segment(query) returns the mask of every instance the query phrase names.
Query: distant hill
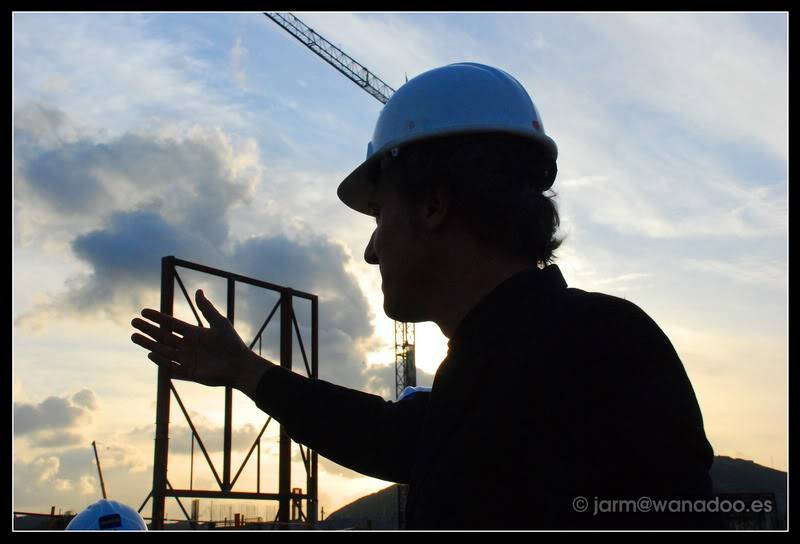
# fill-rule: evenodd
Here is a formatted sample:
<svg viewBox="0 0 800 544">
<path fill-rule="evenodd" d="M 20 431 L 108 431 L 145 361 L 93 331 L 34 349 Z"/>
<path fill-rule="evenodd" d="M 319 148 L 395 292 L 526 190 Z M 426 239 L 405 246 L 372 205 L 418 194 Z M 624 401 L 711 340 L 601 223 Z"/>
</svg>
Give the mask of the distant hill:
<svg viewBox="0 0 800 544">
<path fill-rule="evenodd" d="M 319 523 L 319 528 L 332 530 L 343 529 L 357 529 L 390 530 L 398 528 L 397 484 L 394 484 L 382 490 L 359 499 L 330 514 L 326 519 Z"/>
<path fill-rule="evenodd" d="M 714 484 L 714 493 L 734 494 L 773 493 L 778 507 L 779 527 L 785 528 L 786 512 L 787 473 L 759 465 L 752 461 L 722 456 L 716 456 L 710 473 Z M 320 529 L 345 529 L 349 528 L 368 529 L 397 529 L 397 485 L 392 485 L 380 491 L 361 498 L 330 514 L 327 519 L 320 523 Z"/>
<path fill-rule="evenodd" d="M 780 528 L 786 528 L 787 473 L 757 464 L 749 460 L 738 459 L 725 456 L 716 456 L 710 472 L 714 486 L 714 492 L 718 494 L 732 494 L 769 493 L 774 494 L 778 512 L 778 523 Z"/>
</svg>

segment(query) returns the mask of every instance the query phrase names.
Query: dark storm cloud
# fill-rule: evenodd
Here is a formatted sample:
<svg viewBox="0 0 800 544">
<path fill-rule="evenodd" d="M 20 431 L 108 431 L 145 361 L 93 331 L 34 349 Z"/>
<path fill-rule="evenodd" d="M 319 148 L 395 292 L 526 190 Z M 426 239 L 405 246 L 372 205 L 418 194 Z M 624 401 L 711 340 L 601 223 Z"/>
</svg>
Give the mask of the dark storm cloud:
<svg viewBox="0 0 800 544">
<path fill-rule="evenodd" d="M 218 131 L 201 131 L 179 141 L 127 133 L 107 142 L 92 141 L 84 135 L 68 141 L 43 141 L 42 134 L 69 123 L 63 112 L 39 107 L 15 128 L 27 137 L 18 153 L 23 182 L 62 216 L 96 213 L 95 227 L 74 237 L 70 245 L 75 256 L 89 266 L 89 273 L 68 279 L 68 291 L 51 305 L 63 314 L 104 312 L 115 317 L 138 314 L 144 292 L 159 289 L 161 257 L 170 255 L 319 295 L 319 335 L 320 377 L 341 385 L 385 393 L 391 388 L 373 386 L 393 378 L 393 369 L 386 368 L 387 378 L 375 381 L 376 369 L 365 373 L 363 342 L 373 334 L 368 303 L 355 277 L 346 271 L 348 256 L 343 246 L 324 235 L 306 231 L 292 236 L 269 234 L 237 242 L 228 235 L 231 209 L 249 201 L 253 177 L 240 163 L 252 164 L 249 160 L 239 161 L 227 135 Z M 238 296 L 236 310 L 236 324 L 245 322 L 255 334 L 270 309 L 265 301 Z M 310 358 L 310 313 L 298 301 L 296 313 L 307 354 Z M 279 326 L 267 331 L 262 343 L 273 343 Z M 295 348 L 294 367 L 298 371 L 304 367 L 299 349 Z M 211 299 L 223 313 L 226 306 L 224 299 Z M 186 280 L 186 287 L 193 298 L 195 287 Z"/>
<path fill-rule="evenodd" d="M 165 255 L 172 255 L 319 295 L 319 327 L 320 377 L 351 387 L 366 387 L 369 382 L 362 370 L 364 355 L 357 347 L 357 341 L 372 334 L 368 304 L 354 277 L 344 269 L 347 259 L 342 247 L 322 236 L 310 236 L 298 242 L 283 236 L 255 238 L 234 246 L 231 254 L 223 254 L 204 240 L 169 224 L 156 212 L 113 213 L 108 227 L 79 237 L 73 243 L 73 252 L 91 267 L 93 272 L 80 287 L 76 287 L 68 294 L 68 303 L 74 310 L 87 311 L 124 301 L 125 294 L 139 289 L 158 286 L 160 279 L 160 258 Z M 254 334 L 263 322 L 272 306 L 239 294 L 236 309 L 236 322 L 248 324 Z M 298 298 L 296 312 L 307 357 L 311 356 L 310 312 L 301 310 L 310 306 Z M 278 345 L 279 315 L 274 317 L 261 342 L 265 349 Z M 295 369 L 304 368 L 300 350 L 295 348 Z M 224 313 L 225 300 L 212 299 L 218 309 Z M 186 279 L 186 287 L 193 298 L 196 286 Z M 134 313 L 140 309 L 130 306 L 127 311 Z"/>
<path fill-rule="evenodd" d="M 167 223 L 160 214 L 150 211 L 114 212 L 105 228 L 96 230 L 76 238 L 71 245 L 76 256 L 91 266 L 92 272 L 80 287 L 73 288 L 67 299 L 72 309 L 87 310 L 113 304 L 120 294 L 134 292 L 138 289 L 159 286 L 161 258 L 167 255 L 176 255 L 207 262 L 210 256 L 217 257 L 217 251 L 202 238 Z"/>
<path fill-rule="evenodd" d="M 344 269 L 347 257 L 342 247 L 321 235 L 309 235 L 297 242 L 281 236 L 250 239 L 235 246 L 231 260 L 244 275 L 265 279 L 270 282 L 319 295 L 319 358 L 320 378 L 349 387 L 364 388 L 368 383 L 362 365 L 364 354 L 357 348 L 357 341 L 369 337 L 372 333 L 368 303 L 355 278 Z M 245 298 L 236 312 L 256 332 L 266 317 L 266 307 L 252 305 Z M 299 327 L 307 357 L 311 358 L 310 310 L 300 316 L 300 309 L 309 306 L 304 300 L 297 299 Z M 278 352 L 278 318 L 273 318 L 276 323 L 262 340 L 272 346 L 276 357 Z M 294 368 L 306 374 L 301 352 L 295 347 L 293 353 Z"/>
<path fill-rule="evenodd" d="M 90 212 L 108 201 L 110 197 L 98 176 L 93 172 L 91 159 L 94 149 L 93 144 L 82 143 L 68 144 L 58 149 L 44 152 L 35 157 L 23 167 L 22 171 L 28 181 L 30 186 L 40 197 L 61 213 L 69 213 L 73 214 Z"/>
<path fill-rule="evenodd" d="M 308 235 L 305 239 L 297 242 L 281 236 L 254 238 L 238 244 L 234 249 L 232 259 L 245 275 L 266 276 L 274 283 L 317 294 L 322 299 L 332 304 L 326 315 L 327 326 L 341 330 L 353 337 L 367 336 L 372 332 L 362 318 L 368 314 L 368 304 L 354 277 L 347 273 L 344 268 L 347 258 L 343 247 L 320 235 Z"/>
<path fill-rule="evenodd" d="M 96 141 L 83 135 L 73 134 L 68 140 L 52 137 L 52 133 L 69 126 L 68 116 L 59 110 L 39 104 L 26 106 L 15 112 L 15 156 L 17 160 L 17 185 L 27 189 L 48 205 L 50 213 L 64 217 L 95 216 L 112 211 L 126 211 L 161 198 L 165 205 L 162 213 L 168 214 L 170 222 L 190 231 L 216 245 L 223 243 L 228 235 L 228 212 L 232 206 L 249 200 L 255 171 L 237 166 L 238 158 L 227 135 L 218 130 L 193 131 L 181 140 L 129 133 L 105 142 Z"/>
<path fill-rule="evenodd" d="M 52 396 L 38 404 L 14 403 L 14 435 L 21 436 L 47 429 L 64 430 L 77 426 L 88 416 L 89 410 L 84 406 L 74 404 L 68 397 L 64 398 Z M 81 392 L 81 399 L 85 399 L 86 393 Z"/>
<path fill-rule="evenodd" d="M 97 400 L 95 395 L 93 391 L 89 389 L 84 389 L 73 395 L 72 400 L 73 404 L 78 406 L 82 406 L 90 410 L 95 410 L 97 407 Z"/>
</svg>

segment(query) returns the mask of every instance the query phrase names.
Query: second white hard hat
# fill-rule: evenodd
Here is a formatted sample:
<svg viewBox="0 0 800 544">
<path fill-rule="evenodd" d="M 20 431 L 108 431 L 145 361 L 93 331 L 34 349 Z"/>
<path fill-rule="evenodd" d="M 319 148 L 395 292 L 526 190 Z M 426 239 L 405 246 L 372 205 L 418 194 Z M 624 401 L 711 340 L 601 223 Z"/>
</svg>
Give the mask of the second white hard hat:
<svg viewBox="0 0 800 544">
<path fill-rule="evenodd" d="M 93 531 L 104 530 L 127 531 L 147 531 L 147 525 L 139 513 L 131 507 L 113 500 L 102 499 L 89 506 L 70 521 L 65 530 L 70 531 Z"/>
<path fill-rule="evenodd" d="M 494 132 L 510 133 L 531 140 L 543 150 L 546 157 L 554 162 L 558 153 L 556 144 L 545 132 L 541 118 L 527 91 L 514 77 L 500 69 L 477 63 L 456 63 L 428 71 L 408 81 L 393 94 L 382 110 L 376 123 L 372 139 L 368 144 L 366 160 L 353 171 L 338 187 L 337 194 L 346 205 L 362 213 L 369 213 L 367 202 L 370 195 L 372 170 L 383 154 L 410 143 L 430 138 L 458 134 Z"/>
</svg>

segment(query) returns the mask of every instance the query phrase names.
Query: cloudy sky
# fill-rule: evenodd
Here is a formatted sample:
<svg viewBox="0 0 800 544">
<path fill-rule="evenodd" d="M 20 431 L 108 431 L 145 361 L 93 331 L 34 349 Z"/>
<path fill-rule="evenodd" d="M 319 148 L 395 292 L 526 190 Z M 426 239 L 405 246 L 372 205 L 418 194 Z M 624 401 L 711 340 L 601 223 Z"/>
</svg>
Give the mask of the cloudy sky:
<svg viewBox="0 0 800 544">
<path fill-rule="evenodd" d="M 374 222 L 340 204 L 334 192 L 339 181 L 362 160 L 381 105 L 260 13 L 156 14 L 13 14 L 13 303 L 14 510 L 81 509 L 101 496 L 90 443 L 96 439 L 109 496 L 138 507 L 151 489 L 157 369 L 130 340 L 130 320 L 144 307 L 159 307 L 160 257 L 171 255 L 313 293 L 320 296 L 320 372 L 324 379 L 391 397 L 393 385 L 393 323 L 383 315 L 379 272 L 362 259 Z M 297 13 L 300 18 L 396 88 L 419 73 L 450 62 L 473 61 L 499 66 L 517 77 L 530 92 L 559 151 L 559 174 L 555 185 L 565 239 L 557 261 L 569 285 L 628 298 L 649 313 L 671 338 L 694 385 L 715 452 L 786 470 L 787 424 L 788 20 L 786 14 L 357 14 Z M 178 389 L 218 468 L 222 464 L 223 391 L 178 381 Z M 387 484 L 322 461 L 320 479 L 321 502 L 327 512 Z M 239 393 L 234 394 L 234 464 L 237 468 L 267 417 Z M 176 487 L 189 487 L 189 429 L 173 402 L 169 481 Z M 421 383 L 428 383 L 446 351 L 446 340 L 433 323 L 417 324 L 417 360 Z M 242 287 L 237 294 L 237 328 L 249 340 L 276 300 L 268 293 Z M 262 454 L 262 489 L 277 489 L 277 426 L 270 424 Z M 180 273 L 190 293 L 200 286 L 224 312 L 224 283 L 189 271 Z M 197 455 L 193 487 L 212 489 L 213 477 Z M 236 489 L 255 490 L 255 465 L 251 461 Z M 293 467 L 294 486 L 306 486 L 299 462 Z M 267 336 L 263 355 L 273 358 L 277 345 Z M 298 304 L 298 317 L 305 331 L 310 313 Z M 192 318 L 185 304 L 176 303 L 176 316 Z M 167 501 L 169 517 L 181 515 L 174 501 Z"/>
</svg>

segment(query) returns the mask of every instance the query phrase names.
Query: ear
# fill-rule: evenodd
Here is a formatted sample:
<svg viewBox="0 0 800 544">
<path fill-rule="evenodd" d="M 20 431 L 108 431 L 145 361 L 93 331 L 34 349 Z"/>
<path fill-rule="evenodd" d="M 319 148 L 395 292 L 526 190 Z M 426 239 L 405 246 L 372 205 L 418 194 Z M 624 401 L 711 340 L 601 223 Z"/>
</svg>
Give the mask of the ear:
<svg viewBox="0 0 800 544">
<path fill-rule="evenodd" d="M 426 227 L 431 230 L 437 230 L 446 222 L 450 214 L 450 205 L 451 199 L 449 194 L 444 189 L 440 188 L 433 191 L 426 196 L 423 202 L 422 209 L 422 220 Z"/>
</svg>

